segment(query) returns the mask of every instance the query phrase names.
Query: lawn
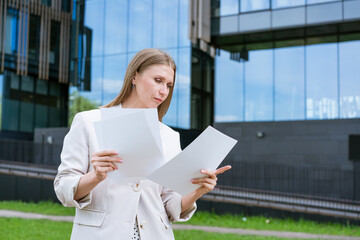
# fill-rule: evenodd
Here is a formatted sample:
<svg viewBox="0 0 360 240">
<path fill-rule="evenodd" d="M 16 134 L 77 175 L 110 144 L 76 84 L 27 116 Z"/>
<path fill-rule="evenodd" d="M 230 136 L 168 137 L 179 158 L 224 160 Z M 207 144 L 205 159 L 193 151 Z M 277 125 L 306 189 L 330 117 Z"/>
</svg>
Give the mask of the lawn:
<svg viewBox="0 0 360 240">
<path fill-rule="evenodd" d="M 302 232 L 316 234 L 336 235 L 353 236 L 360 236 L 360 227 L 358 226 L 345 225 L 337 223 L 319 223 L 312 221 L 304 220 L 282 219 L 268 218 L 256 216 L 252 217 L 240 215 L 232 215 L 228 214 L 224 215 L 218 215 L 213 213 L 197 211 L 190 221 L 183 224 L 202 225 L 235 228 L 262 230 L 285 231 L 298 232 Z M 0 201 L 0 209 L 4 209 L 53 215 L 65 215 L 70 216 L 74 215 L 74 208 L 66 208 L 59 204 L 51 202 L 27 203 L 16 201 Z M 175 232 L 176 236 L 180 237 L 184 235 L 185 236 L 189 230 Z M 228 239 L 238 239 L 238 236 L 234 235 L 235 238 L 225 238 Z M 209 233 L 200 233 L 204 235 Z M 268 240 L 272 238 L 264 238 Z M 208 238 L 205 235 L 204 238 Z"/>
<path fill-rule="evenodd" d="M 55 240 L 71 239 L 70 238 L 72 223 L 66 222 L 57 222 L 46 220 L 34 220 L 14 218 L 0 218 L 0 239 L 15 240 L 22 239 L 33 240 L 37 240 L 39 239 L 44 240 L 48 239 Z M 287 240 L 284 238 L 269 237 L 253 236 L 242 236 L 234 234 L 206 233 L 208 232 L 189 230 L 175 230 L 174 233 L 176 240 L 196 240 L 201 239 L 224 240 L 222 239 L 230 240 L 234 240 L 238 239 L 245 240 Z"/>
</svg>

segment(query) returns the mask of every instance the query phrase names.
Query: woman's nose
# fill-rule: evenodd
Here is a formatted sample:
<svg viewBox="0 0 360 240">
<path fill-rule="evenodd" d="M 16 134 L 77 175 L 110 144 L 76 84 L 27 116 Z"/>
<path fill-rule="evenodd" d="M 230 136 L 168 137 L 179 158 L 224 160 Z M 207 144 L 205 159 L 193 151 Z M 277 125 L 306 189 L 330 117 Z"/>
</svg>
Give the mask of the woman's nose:
<svg viewBox="0 0 360 240">
<path fill-rule="evenodd" d="M 160 94 L 165 95 L 169 94 L 168 93 L 168 88 L 166 86 L 162 86 L 160 89 Z"/>
</svg>

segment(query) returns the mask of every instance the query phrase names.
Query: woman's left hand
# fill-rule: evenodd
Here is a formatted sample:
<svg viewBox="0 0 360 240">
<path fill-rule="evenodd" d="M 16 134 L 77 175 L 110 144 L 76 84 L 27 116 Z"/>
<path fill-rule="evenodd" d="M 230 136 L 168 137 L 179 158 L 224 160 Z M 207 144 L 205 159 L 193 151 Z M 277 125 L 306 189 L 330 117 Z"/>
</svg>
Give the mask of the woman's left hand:
<svg viewBox="0 0 360 240">
<path fill-rule="evenodd" d="M 205 175 L 207 176 L 199 178 L 193 179 L 192 178 L 192 183 L 200 185 L 201 187 L 195 190 L 196 194 L 201 196 L 213 190 L 217 183 L 217 175 L 223 173 L 228 170 L 231 169 L 231 166 L 229 165 L 222 167 L 214 171 L 202 169 L 200 172 Z"/>
</svg>

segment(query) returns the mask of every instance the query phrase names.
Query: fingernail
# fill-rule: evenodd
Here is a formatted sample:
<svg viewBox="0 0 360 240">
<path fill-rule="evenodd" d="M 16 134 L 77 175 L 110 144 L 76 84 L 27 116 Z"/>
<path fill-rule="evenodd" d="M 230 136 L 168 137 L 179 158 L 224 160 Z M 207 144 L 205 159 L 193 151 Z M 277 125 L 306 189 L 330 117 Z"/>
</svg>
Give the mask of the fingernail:
<svg viewBox="0 0 360 240">
<path fill-rule="evenodd" d="M 203 173 L 206 171 L 204 170 L 199 171 L 202 173 Z"/>
<path fill-rule="evenodd" d="M 194 182 L 196 181 L 193 179 L 191 179 L 192 184 Z"/>
</svg>

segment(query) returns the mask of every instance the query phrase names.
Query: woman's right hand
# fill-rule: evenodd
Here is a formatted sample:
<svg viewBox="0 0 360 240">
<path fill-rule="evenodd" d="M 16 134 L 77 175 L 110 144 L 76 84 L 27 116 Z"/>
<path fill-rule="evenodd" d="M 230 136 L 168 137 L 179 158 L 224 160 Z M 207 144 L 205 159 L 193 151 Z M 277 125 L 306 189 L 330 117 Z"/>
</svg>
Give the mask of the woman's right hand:
<svg viewBox="0 0 360 240">
<path fill-rule="evenodd" d="M 117 152 L 112 150 L 103 150 L 105 151 L 101 151 L 93 153 L 91 157 L 91 162 L 93 166 L 96 177 L 99 181 L 103 181 L 107 176 L 107 172 L 116 170 L 119 168 L 114 164 L 117 163 L 121 163 L 123 162 L 121 158 L 119 157 Z"/>
</svg>

